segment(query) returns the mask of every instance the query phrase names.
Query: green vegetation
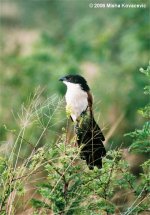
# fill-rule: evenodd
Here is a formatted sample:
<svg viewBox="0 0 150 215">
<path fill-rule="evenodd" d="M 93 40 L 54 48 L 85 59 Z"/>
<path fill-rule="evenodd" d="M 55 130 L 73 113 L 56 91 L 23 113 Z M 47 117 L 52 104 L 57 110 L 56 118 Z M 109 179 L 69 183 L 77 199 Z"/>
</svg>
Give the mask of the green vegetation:
<svg viewBox="0 0 150 215">
<path fill-rule="evenodd" d="M 143 108 L 139 110 L 139 112 L 143 117 L 147 119 L 147 120 L 144 124 L 142 128 L 143 129 L 137 129 L 133 132 L 130 133 L 126 135 L 127 137 L 127 135 L 132 137 L 134 141 L 130 147 L 130 150 L 134 150 L 132 151 L 136 152 L 149 154 L 150 152 L 150 138 L 149 140 L 150 134 L 150 124 L 149 120 L 150 116 L 150 100 L 149 103 Z M 150 64 L 147 69 L 148 70 L 140 69 L 141 72 L 145 74 L 149 81 L 150 79 Z M 144 94 L 148 95 L 149 97 L 150 93 L 150 85 L 149 85 L 144 88 Z"/>
<path fill-rule="evenodd" d="M 148 211 L 149 205 L 148 199 L 150 192 L 150 180 L 149 169 L 150 161 L 148 160 L 141 165 L 142 171 L 138 178 L 131 172 L 128 162 L 123 158 L 121 149 L 109 151 L 103 161 L 103 168 L 100 170 L 96 168 L 92 171 L 88 170 L 86 164 L 78 158 L 79 150 L 75 145 L 75 139 L 70 140 L 68 144 L 67 135 L 68 131 L 64 128 L 58 138 L 54 143 L 45 139 L 45 133 L 49 132 L 51 118 L 55 116 L 55 112 L 59 112 L 59 109 L 62 104 L 56 97 L 50 99 L 51 103 L 48 105 L 43 104 L 40 106 L 37 101 L 39 94 L 37 95 L 27 109 L 24 108 L 26 113 L 25 115 L 24 127 L 21 127 L 15 143 L 8 158 L 1 157 L 0 162 L 0 171 L 1 177 L 0 181 L 1 193 L 0 198 L 1 210 L 1 214 L 15 214 L 17 203 L 26 193 L 26 184 L 31 183 L 35 175 L 45 170 L 44 177 L 44 181 L 40 182 L 36 182 L 36 193 L 40 193 L 38 198 L 32 197 L 23 204 L 31 203 L 34 214 L 47 214 L 51 212 L 55 214 L 115 214 L 123 212 L 123 214 L 136 214 L 143 211 Z M 142 129 L 132 132 L 128 135 L 134 138 L 130 148 L 133 152 L 142 152 L 148 153 L 149 149 L 148 141 L 150 137 L 149 129 L 150 123 L 146 122 Z M 24 134 L 31 130 L 34 123 L 37 129 L 43 128 L 41 135 L 37 142 L 34 146 L 24 138 Z M 31 153 L 25 161 L 18 165 L 18 159 L 22 158 L 20 152 L 23 142 L 32 147 Z M 46 145 L 37 149 L 36 147 L 43 137 Z M 149 107 L 149 103 L 142 111 L 143 115 L 145 116 Z M 148 78 L 150 78 L 149 67 L 144 72 Z M 129 201 L 128 193 L 130 193 L 130 197 L 133 201 Z M 147 93 L 148 87 L 145 87 Z M 50 115 L 47 115 L 48 109 Z M 20 208 L 25 207 L 22 204 Z M 38 177 L 37 181 L 41 179 Z"/>
<path fill-rule="evenodd" d="M 0 56 L 0 116 L 1 120 L 0 133 L 0 214 L 20 214 L 24 212 L 30 214 L 68 214 L 117 214 L 132 215 L 148 213 L 150 180 L 149 171 L 149 143 L 150 129 L 149 118 L 150 114 L 149 91 L 150 65 L 146 70 L 142 69 L 138 71 L 140 67 L 145 68 L 148 62 L 148 7 L 144 9 L 90 9 L 88 0 L 79 1 L 57 0 L 39 1 L 7 0 L 0 2 L 2 9 L 0 15 L 1 26 L 0 31 L 1 35 L 0 40 L 1 51 Z M 87 79 L 94 97 L 94 109 L 95 117 L 102 128 L 106 138 L 107 155 L 103 162 L 103 168 L 99 170 L 95 168 L 93 172 L 88 170 L 84 162 L 78 157 L 79 149 L 75 145 L 72 125 L 66 116 L 63 96 L 66 88 L 57 80 L 62 76 L 69 73 L 82 75 Z M 133 171 L 133 164 L 136 165 L 136 171 Z M 132 156 L 136 156 L 136 160 L 132 161 Z M 144 87 L 144 95 L 142 90 Z"/>
</svg>

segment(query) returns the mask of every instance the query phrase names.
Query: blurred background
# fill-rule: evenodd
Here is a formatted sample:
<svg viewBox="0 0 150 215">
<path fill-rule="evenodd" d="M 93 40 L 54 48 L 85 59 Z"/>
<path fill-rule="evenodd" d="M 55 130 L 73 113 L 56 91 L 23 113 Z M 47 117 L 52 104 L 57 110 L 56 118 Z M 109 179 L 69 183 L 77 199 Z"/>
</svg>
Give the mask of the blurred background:
<svg viewBox="0 0 150 215">
<path fill-rule="evenodd" d="M 143 74 L 138 71 L 140 67 L 146 68 L 148 63 L 148 1 L 141 1 L 147 4 L 147 8 L 125 9 L 115 9 L 89 8 L 89 3 L 94 2 L 93 0 L 43 0 L 39 1 L 33 0 L 0 0 L 0 46 L 1 50 L 0 55 L 1 64 L 0 69 L 0 112 L 1 124 L 0 129 L 1 145 L 9 142 L 13 142 L 16 137 L 12 130 L 17 132 L 19 128 L 18 119 L 22 110 L 22 104 L 27 105 L 38 87 L 42 92 L 40 96 L 42 102 L 54 95 L 64 96 L 66 88 L 57 80 L 62 76 L 66 74 L 81 74 L 87 79 L 94 97 L 95 118 L 103 129 L 112 147 L 120 146 L 127 147 L 130 143 L 130 139 L 123 137 L 124 134 L 142 126 L 143 120 L 136 111 L 147 103 L 147 98 L 143 93 L 143 89 L 147 81 Z M 60 119 L 66 119 L 64 106 L 60 114 L 52 120 L 55 125 L 53 128 L 54 133 L 59 131 L 67 122 Z M 26 139 L 31 141 L 34 144 L 41 131 L 34 127 L 26 134 Z M 47 134 L 40 141 L 41 145 L 53 138 Z M 118 1 L 110 1 L 115 4 Z"/>
</svg>

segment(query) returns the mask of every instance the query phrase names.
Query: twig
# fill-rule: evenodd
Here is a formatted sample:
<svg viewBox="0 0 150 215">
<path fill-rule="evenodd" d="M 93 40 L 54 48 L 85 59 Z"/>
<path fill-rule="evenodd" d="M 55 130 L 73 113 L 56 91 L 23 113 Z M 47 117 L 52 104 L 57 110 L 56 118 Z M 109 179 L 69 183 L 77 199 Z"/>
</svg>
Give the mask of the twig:
<svg viewBox="0 0 150 215">
<path fill-rule="evenodd" d="M 66 180 L 65 174 L 60 172 L 53 164 L 50 160 L 48 163 L 52 166 L 55 171 L 61 176 L 64 182 L 64 196 L 66 200 L 66 197 L 68 189 L 69 181 Z"/>
<path fill-rule="evenodd" d="M 108 142 L 108 141 L 117 128 L 124 117 L 125 115 L 125 113 L 122 113 L 118 119 L 111 128 L 107 134 L 105 138 L 104 146 L 105 145 L 106 146 Z"/>
</svg>

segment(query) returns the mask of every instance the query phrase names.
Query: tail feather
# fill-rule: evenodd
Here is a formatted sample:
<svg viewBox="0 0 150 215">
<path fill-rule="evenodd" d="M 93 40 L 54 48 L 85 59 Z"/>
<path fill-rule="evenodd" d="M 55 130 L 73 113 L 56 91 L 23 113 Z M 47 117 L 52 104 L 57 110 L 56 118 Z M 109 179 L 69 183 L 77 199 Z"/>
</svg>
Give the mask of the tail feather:
<svg viewBox="0 0 150 215">
<path fill-rule="evenodd" d="M 81 159 L 82 159 L 86 160 L 87 166 L 88 164 L 89 169 L 93 169 L 96 165 L 99 169 L 102 168 L 102 157 L 106 155 L 106 151 L 102 141 L 106 140 L 105 139 L 103 134 L 100 128 L 95 121 L 94 117 L 89 116 L 86 114 L 82 116 L 82 118 L 81 122 L 78 122 L 76 126 L 77 142 L 79 147 L 81 147 L 80 155 Z"/>
</svg>

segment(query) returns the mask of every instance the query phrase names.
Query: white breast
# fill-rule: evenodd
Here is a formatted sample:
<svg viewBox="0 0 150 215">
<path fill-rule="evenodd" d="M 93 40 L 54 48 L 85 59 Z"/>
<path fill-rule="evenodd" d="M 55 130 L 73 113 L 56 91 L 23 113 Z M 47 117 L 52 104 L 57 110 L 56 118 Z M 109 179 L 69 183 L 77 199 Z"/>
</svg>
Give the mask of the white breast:
<svg viewBox="0 0 150 215">
<path fill-rule="evenodd" d="M 76 121 L 79 116 L 80 116 L 82 112 L 86 110 L 88 106 L 88 99 L 87 99 L 88 97 L 86 92 L 82 90 L 79 84 L 75 84 L 68 82 L 64 82 L 67 86 L 67 91 L 65 96 L 68 109 L 69 107 L 71 112 L 71 116 L 74 122 L 75 121 Z"/>
</svg>

